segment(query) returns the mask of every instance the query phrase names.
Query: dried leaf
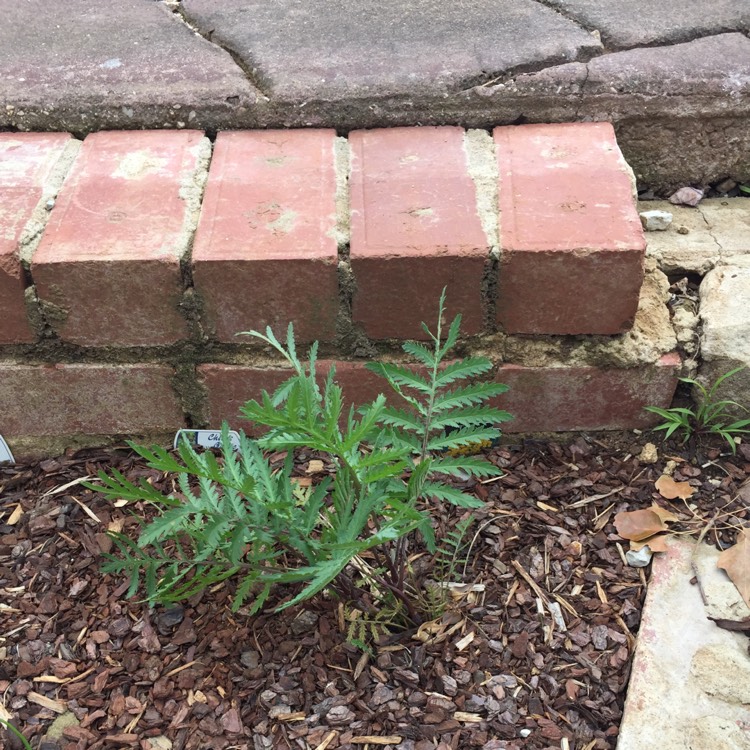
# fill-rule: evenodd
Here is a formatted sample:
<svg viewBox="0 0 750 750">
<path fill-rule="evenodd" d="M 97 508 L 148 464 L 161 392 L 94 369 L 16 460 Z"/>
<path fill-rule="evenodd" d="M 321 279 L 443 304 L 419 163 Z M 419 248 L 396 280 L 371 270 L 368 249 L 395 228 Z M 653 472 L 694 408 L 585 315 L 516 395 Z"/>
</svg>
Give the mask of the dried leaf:
<svg viewBox="0 0 750 750">
<path fill-rule="evenodd" d="M 626 539 L 633 541 L 640 541 L 652 536 L 667 529 L 661 517 L 651 509 L 642 509 L 634 511 L 624 511 L 616 514 L 614 522 L 618 535 Z"/>
<path fill-rule="evenodd" d="M 658 515 L 660 519 L 666 523 L 671 522 L 676 522 L 680 520 L 679 516 L 678 516 L 667 509 L 657 505 L 658 504 L 653 503 L 649 509 Z"/>
<path fill-rule="evenodd" d="M 694 490 L 688 482 L 676 482 L 671 476 L 664 474 L 656 481 L 655 486 L 658 492 L 667 499 L 688 499 L 694 494 Z"/>
<path fill-rule="evenodd" d="M 666 540 L 669 538 L 670 534 L 659 534 L 637 541 L 631 541 L 630 550 L 637 551 L 645 546 L 649 547 L 651 551 L 655 553 L 660 552 L 666 552 L 667 550 Z"/>
<path fill-rule="evenodd" d="M 750 528 L 744 528 L 739 534 L 735 545 L 721 553 L 718 559 L 717 566 L 725 571 L 736 587 L 746 604 L 750 607 Z"/>
</svg>

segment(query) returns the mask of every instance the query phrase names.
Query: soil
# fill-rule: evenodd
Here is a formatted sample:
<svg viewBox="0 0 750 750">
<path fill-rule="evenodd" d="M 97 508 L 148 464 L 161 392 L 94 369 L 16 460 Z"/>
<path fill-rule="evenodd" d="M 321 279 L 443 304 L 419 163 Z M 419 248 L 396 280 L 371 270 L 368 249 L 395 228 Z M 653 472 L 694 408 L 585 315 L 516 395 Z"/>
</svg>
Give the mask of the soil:
<svg viewBox="0 0 750 750">
<path fill-rule="evenodd" d="M 145 477 L 157 484 L 169 483 L 126 449 L 91 450 L 35 464 L 0 467 L 0 701 L 35 747 L 44 750 L 92 750 L 103 748 L 254 750 L 289 748 L 328 750 L 385 747 L 413 750 L 557 748 L 600 750 L 615 748 L 648 573 L 624 564 L 625 542 L 614 532 L 614 514 L 659 503 L 682 518 L 675 529 L 696 533 L 710 524 L 705 537 L 722 547 L 732 543 L 737 525 L 748 521 L 744 484 L 750 474 L 750 449 L 742 444 L 735 457 L 714 447 L 692 457 L 673 446 L 660 446 L 658 462 L 646 465 L 638 458 L 648 435 L 576 436 L 565 443 L 531 441 L 490 449 L 488 458 L 505 469 L 504 477 L 473 485 L 472 491 L 486 503 L 467 534 L 472 548 L 453 581 L 469 584 L 430 626 L 382 637 L 367 654 L 347 643 L 347 608 L 325 595 L 303 607 L 253 616 L 230 612 L 231 585 L 222 585 L 178 606 L 150 608 L 124 596 L 129 582 L 100 573 L 101 553 L 112 548 L 106 530 L 114 524 L 134 525 L 136 519 L 80 486 L 80 479 L 115 467 L 130 478 Z M 689 482 L 697 491 L 689 501 L 665 501 L 653 487 L 669 460 L 675 461 L 674 479 Z M 453 508 L 434 512 L 438 538 L 444 537 L 462 516 Z M 299 474 L 305 477 L 310 457 L 300 455 Z M 6 747 L 19 747 L 8 735 Z"/>
</svg>

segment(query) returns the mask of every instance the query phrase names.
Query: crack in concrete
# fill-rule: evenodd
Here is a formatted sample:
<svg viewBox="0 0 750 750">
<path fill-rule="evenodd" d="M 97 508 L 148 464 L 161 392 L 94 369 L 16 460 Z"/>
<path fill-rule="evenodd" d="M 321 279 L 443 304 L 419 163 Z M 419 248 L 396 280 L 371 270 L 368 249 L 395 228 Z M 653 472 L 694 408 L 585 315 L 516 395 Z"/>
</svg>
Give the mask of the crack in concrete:
<svg viewBox="0 0 750 750">
<path fill-rule="evenodd" d="M 723 247 L 713 232 L 712 227 L 707 218 L 703 210 L 702 206 L 698 205 L 697 209 L 706 226 L 707 232 L 717 247 L 718 253 L 718 265 L 722 264 L 724 260 Z"/>
<path fill-rule="evenodd" d="M 267 100 L 270 100 L 270 82 L 263 79 L 262 74 L 250 66 L 240 53 L 219 36 L 215 34 L 213 29 L 209 30 L 202 29 L 196 20 L 192 18 L 179 0 L 161 0 L 175 18 L 186 26 L 194 33 L 199 36 L 210 44 L 228 54 L 233 61 L 256 91 Z"/>
</svg>

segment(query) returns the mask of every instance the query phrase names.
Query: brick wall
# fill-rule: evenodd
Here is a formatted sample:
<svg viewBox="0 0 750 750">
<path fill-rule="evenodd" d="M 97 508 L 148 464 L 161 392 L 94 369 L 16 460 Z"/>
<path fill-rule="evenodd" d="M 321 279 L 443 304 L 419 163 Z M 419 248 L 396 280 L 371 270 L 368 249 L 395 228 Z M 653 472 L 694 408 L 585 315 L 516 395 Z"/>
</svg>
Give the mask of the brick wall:
<svg viewBox="0 0 750 750">
<path fill-rule="evenodd" d="M 440 290 L 447 285 L 449 314 L 463 314 L 463 352 L 483 352 L 499 364 L 496 376 L 513 386 L 503 404 L 518 417 L 506 429 L 543 431 L 635 427 L 650 423 L 642 405 L 670 403 L 679 361 L 660 342 L 645 348 L 623 346 L 638 324 L 644 277 L 644 242 L 634 204 L 632 179 L 608 123 L 501 127 L 490 133 L 447 126 L 352 132 L 345 140 L 330 130 L 221 132 L 213 144 L 199 131 L 99 132 L 80 142 L 65 134 L 0 133 L 0 434 L 23 450 L 43 449 L 45 437 L 100 440 L 122 435 L 163 436 L 182 426 L 216 426 L 223 417 L 235 422 L 238 406 L 284 376 L 282 364 L 253 339 L 235 334 L 269 325 L 281 336 L 291 319 L 302 345 L 319 339 L 323 359 L 338 363 L 339 379 L 355 401 L 370 398 L 379 389 L 363 366 L 368 358 L 400 357 L 400 340 L 424 337 L 421 320 L 433 325 Z M 538 350 L 540 341 L 556 353 L 542 359 L 522 355 L 528 341 Z"/>
</svg>

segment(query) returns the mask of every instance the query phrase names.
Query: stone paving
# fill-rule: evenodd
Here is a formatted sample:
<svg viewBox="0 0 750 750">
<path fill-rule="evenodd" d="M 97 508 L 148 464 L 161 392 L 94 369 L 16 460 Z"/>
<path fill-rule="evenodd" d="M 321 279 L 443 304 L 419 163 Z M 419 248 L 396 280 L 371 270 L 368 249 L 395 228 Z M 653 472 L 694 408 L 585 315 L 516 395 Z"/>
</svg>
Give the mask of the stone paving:
<svg viewBox="0 0 750 750">
<path fill-rule="evenodd" d="M 667 553 L 655 555 L 617 748 L 621 750 L 643 750 L 648 747 L 669 750 L 748 750 L 750 743 L 750 663 L 747 656 L 748 640 L 746 635 L 718 628 L 708 617 L 738 620 L 750 616 L 750 611 L 725 573 L 716 567 L 719 550 L 690 539 L 671 539 Z"/>
<path fill-rule="evenodd" d="M 750 111 L 750 4 L 736 0 L 662 0 L 509 0 L 411 1 L 406 4 L 335 0 L 257 0 L 233 4 L 222 0 L 135 0 L 125 3 L 72 0 L 51 4 L 42 0 L 0 0 L 3 23 L 0 30 L 0 128 L 71 131 L 79 135 L 102 129 L 161 127 L 207 129 L 325 126 L 344 130 L 395 125 L 444 124 L 485 127 L 500 124 L 602 120 L 615 122 L 622 150 L 642 183 L 664 188 L 688 181 L 707 182 L 727 176 L 750 179 L 748 115 Z"/>
</svg>

